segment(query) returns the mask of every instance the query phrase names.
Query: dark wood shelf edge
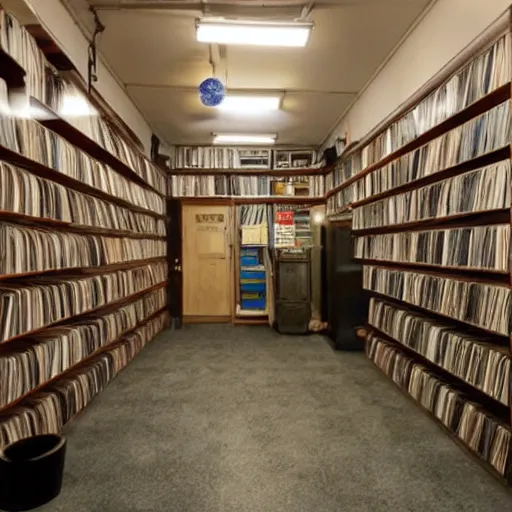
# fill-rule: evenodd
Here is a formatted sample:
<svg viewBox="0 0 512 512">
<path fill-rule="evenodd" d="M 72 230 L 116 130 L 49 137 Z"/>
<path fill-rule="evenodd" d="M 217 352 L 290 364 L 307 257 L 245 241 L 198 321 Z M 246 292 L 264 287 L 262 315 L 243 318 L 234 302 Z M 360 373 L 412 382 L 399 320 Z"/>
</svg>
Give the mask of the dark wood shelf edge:
<svg viewBox="0 0 512 512">
<path fill-rule="evenodd" d="M 484 96 L 464 109 L 445 120 L 390 154 L 360 171 L 355 175 L 350 177 L 344 182 L 345 186 L 365 176 L 371 172 L 384 166 L 406 154 L 418 148 L 439 137 L 470 120 L 504 102 L 510 100 L 511 88 L 512 83 L 510 81 Z M 371 141 L 359 148 L 355 148 L 341 160 L 337 161 L 336 165 L 343 162 L 348 157 L 358 150 L 363 150 Z M 404 117 L 405 113 L 393 121 L 385 128 L 371 139 L 374 140 L 395 122 Z"/>
<path fill-rule="evenodd" d="M 452 373 L 447 369 L 432 361 L 424 355 L 409 347 L 379 329 L 371 324 L 367 324 L 368 336 L 374 335 L 396 345 L 412 358 L 418 358 L 420 363 L 430 368 L 444 380 L 452 384 L 450 381 L 454 380 L 453 387 L 467 396 L 473 401 L 482 405 L 502 421 L 508 423 L 510 420 L 509 405 L 505 404 L 498 399 L 493 397 L 462 378 Z M 497 347 L 502 347 L 498 344 Z"/>
<path fill-rule="evenodd" d="M 447 168 L 439 170 L 435 172 L 389 189 L 379 193 L 363 199 L 349 203 L 346 207 L 356 208 L 362 206 L 405 192 L 442 181 L 470 171 L 496 163 L 500 161 L 509 159 L 511 155 L 510 150 L 510 144 L 502 147 Z M 326 193 L 326 198 L 330 198 L 365 176 L 362 176 L 357 179 L 345 182 Z"/>
<path fill-rule="evenodd" d="M 450 429 L 429 410 L 423 406 L 405 390 L 402 388 L 387 375 L 372 359 L 368 358 L 381 373 L 409 400 L 425 414 L 443 431 L 448 435 L 463 452 L 469 455 L 474 459 L 478 461 L 479 465 L 503 485 L 512 484 L 512 479 L 510 465 L 510 455 L 507 462 L 506 475 L 501 475 L 490 463 L 486 461 L 476 452 L 469 447 L 455 432 Z"/>
<path fill-rule="evenodd" d="M 466 212 L 446 217 L 431 218 L 399 224 L 395 224 L 379 227 L 359 229 L 353 229 L 352 234 L 357 237 L 372 235 L 406 232 L 427 231 L 434 230 L 429 228 L 435 228 L 435 230 L 461 228 L 464 227 L 474 227 L 501 224 L 506 224 L 510 222 L 510 208 L 501 209 L 475 212 Z"/>
<path fill-rule="evenodd" d="M 226 196 L 213 196 L 209 197 L 174 197 L 183 204 L 207 204 L 226 205 L 249 204 L 274 204 L 313 205 L 324 204 L 326 200 L 322 197 L 296 196 L 282 196 L 248 197 Z"/>
<path fill-rule="evenodd" d="M 16 406 L 29 397 L 43 390 L 47 387 L 61 379 L 66 377 L 69 374 L 83 366 L 87 365 L 100 355 L 111 350 L 124 341 L 124 338 L 145 325 L 162 314 L 168 309 L 164 307 L 159 310 L 146 317 L 143 321 L 121 333 L 117 339 L 97 349 L 83 359 L 68 368 L 45 382 L 32 389 L 14 401 L 0 408 L 0 414 L 4 414 L 10 409 Z"/>
<path fill-rule="evenodd" d="M 233 320 L 233 325 L 269 325 L 269 321 L 267 316 L 263 317 L 254 317 L 254 318 L 243 316 L 235 316 Z"/>
<path fill-rule="evenodd" d="M 510 283 L 508 278 L 502 282 L 498 280 L 502 278 L 500 273 L 497 279 L 490 278 L 488 273 L 478 277 L 457 274 L 449 271 L 445 272 L 440 272 L 433 269 L 408 267 L 403 264 L 396 265 L 390 262 L 379 261 L 377 264 L 370 264 L 366 262 L 363 263 L 364 266 L 373 266 L 393 271 L 401 271 L 408 272 L 420 275 L 431 275 L 435 277 L 438 277 L 471 283 L 480 283 L 490 285 L 499 286 L 505 288 L 511 288 Z M 504 276 L 508 277 L 508 273 Z"/>
<path fill-rule="evenodd" d="M 285 197 L 277 197 L 255 198 L 235 198 L 233 203 L 237 204 L 290 204 L 295 205 L 308 204 L 314 205 L 321 204 L 325 203 L 325 197 L 311 197 L 307 196 L 301 197 L 289 197 L 283 196 Z"/>
<path fill-rule="evenodd" d="M 190 168 L 170 169 L 166 172 L 170 176 L 215 176 L 219 175 L 234 176 L 266 176 L 279 178 L 301 176 L 325 176 L 332 170 L 332 166 L 324 166 L 317 168 L 300 168 L 294 169 L 292 168 L 279 170 L 277 169 L 255 169 L 233 168 L 228 169 L 210 168 Z"/>
<path fill-rule="evenodd" d="M 143 290 L 122 298 L 78 314 L 63 318 L 39 328 L 31 331 L 22 333 L 18 335 L 2 341 L 1 340 L 0 344 L 10 343 L 23 338 L 28 338 L 44 331 L 52 327 L 63 326 L 72 320 L 76 324 L 80 318 L 85 317 L 93 313 L 96 314 L 113 307 L 119 308 L 130 303 L 144 295 L 156 290 L 167 286 L 168 281 L 163 281 Z"/>
<path fill-rule="evenodd" d="M 425 307 L 419 306 L 391 296 L 365 288 L 364 290 L 369 294 L 384 301 L 390 302 L 392 304 L 396 304 L 403 309 L 403 308 L 408 309 L 421 315 L 431 317 L 441 323 L 446 323 L 447 321 L 453 324 L 455 328 L 459 328 L 465 332 L 469 330 L 474 331 L 484 338 L 491 339 L 498 345 L 509 347 L 509 335 L 492 331 L 480 326 L 472 324 L 468 322 L 454 318 L 444 314 L 433 311 Z"/>
<path fill-rule="evenodd" d="M 78 180 L 26 157 L 12 150 L 0 145 L 0 160 L 12 165 L 22 168 L 30 172 L 36 176 L 56 183 L 84 194 L 89 195 L 135 212 L 155 217 L 161 219 L 165 219 L 165 215 L 132 204 L 124 200 L 95 188 Z"/>
<path fill-rule="evenodd" d="M 73 268 L 51 269 L 40 271 L 35 271 L 18 274 L 0 274 L 0 283 L 3 281 L 14 280 L 18 281 L 27 277 L 33 278 L 38 276 L 44 277 L 64 275 L 62 277 L 71 279 L 94 275 L 106 274 L 121 270 L 127 270 L 140 267 L 149 264 L 154 263 L 159 261 L 166 262 L 166 256 L 150 258 L 140 260 L 129 261 L 94 267 L 79 267 Z"/>
<path fill-rule="evenodd" d="M 38 99 L 31 97 L 30 100 L 33 104 L 50 112 L 53 118 L 37 120 L 40 124 L 53 131 L 78 148 L 85 152 L 93 158 L 107 165 L 128 179 L 153 192 L 161 197 L 166 197 L 163 193 L 159 191 L 147 182 L 126 164 L 99 144 L 61 117 L 49 106 L 39 101 Z M 164 180 L 166 180 L 160 169 L 150 162 L 152 166 L 156 168 Z M 141 153 L 139 156 L 147 160 Z M 133 150 L 131 144 L 129 148 Z"/>
<path fill-rule="evenodd" d="M 47 230 L 51 228 L 58 231 L 87 235 L 95 235 L 99 236 L 121 238 L 144 239 L 165 240 L 167 236 L 148 233 L 143 233 L 106 228 L 96 227 L 68 222 L 50 218 L 32 217 L 28 215 L 0 210 L 0 220 L 5 220 L 9 223 L 16 224 L 33 228 L 39 228 L 42 230 Z"/>
<path fill-rule="evenodd" d="M 410 271 L 418 273 L 418 269 L 426 269 L 426 273 L 430 273 L 434 275 L 438 273 L 444 277 L 453 278 L 459 271 L 462 275 L 459 277 L 464 280 L 469 279 L 474 275 L 476 279 L 481 279 L 485 280 L 485 276 L 492 276 L 488 282 L 495 284 L 494 279 L 498 282 L 500 279 L 508 284 L 510 276 L 510 271 L 501 271 L 490 269 L 480 269 L 468 267 L 442 266 L 443 265 L 414 262 L 401 262 L 389 260 L 382 260 L 354 257 L 354 259 L 364 265 L 369 265 L 395 269 L 398 270 Z"/>
<path fill-rule="evenodd" d="M 380 201 L 387 198 L 430 185 L 435 184 L 454 177 L 506 160 L 510 159 L 510 146 L 506 146 L 480 156 L 473 159 L 419 178 L 361 200 L 350 203 L 351 208 L 356 208 Z"/>
</svg>

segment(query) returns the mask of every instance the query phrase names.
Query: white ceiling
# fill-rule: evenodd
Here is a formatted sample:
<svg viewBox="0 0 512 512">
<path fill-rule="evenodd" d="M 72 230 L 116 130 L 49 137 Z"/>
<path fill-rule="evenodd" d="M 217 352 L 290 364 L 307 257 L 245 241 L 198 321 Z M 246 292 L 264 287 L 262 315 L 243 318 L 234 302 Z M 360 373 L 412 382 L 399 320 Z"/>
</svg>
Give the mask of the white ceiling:
<svg viewBox="0 0 512 512">
<path fill-rule="evenodd" d="M 209 45 L 195 42 L 195 18 L 203 13 L 231 17 L 250 17 L 292 20 L 299 17 L 306 1 L 288 0 L 261 1 L 253 0 L 104 0 L 87 0 L 98 8 L 99 17 L 107 28 L 100 38 L 99 48 L 106 61 L 126 86 L 128 92 L 154 129 L 171 144 L 210 144 L 212 132 L 237 133 L 278 133 L 279 144 L 317 145 L 322 142 L 361 89 L 425 7 L 430 0 L 335 0 L 315 2 L 308 18 L 316 24 L 306 48 L 273 48 L 240 46 L 212 47 L 218 77 L 227 81 L 227 90 L 266 91 L 284 91 L 284 98 L 281 111 L 263 116 L 234 115 L 203 106 L 197 94 L 197 85 L 212 74 Z"/>
</svg>

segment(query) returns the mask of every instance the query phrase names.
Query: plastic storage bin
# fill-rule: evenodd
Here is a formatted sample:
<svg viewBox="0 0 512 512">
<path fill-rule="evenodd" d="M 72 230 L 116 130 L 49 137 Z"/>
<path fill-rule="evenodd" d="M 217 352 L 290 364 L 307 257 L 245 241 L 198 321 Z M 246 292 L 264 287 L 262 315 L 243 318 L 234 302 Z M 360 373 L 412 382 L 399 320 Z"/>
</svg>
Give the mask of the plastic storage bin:
<svg viewBox="0 0 512 512">
<path fill-rule="evenodd" d="M 259 265 L 259 254 L 258 249 L 252 248 L 242 248 L 240 252 L 240 260 L 241 266 L 254 266 Z"/>
<path fill-rule="evenodd" d="M 257 294 L 242 294 L 241 303 L 241 308 L 244 310 L 265 310 L 266 306 L 266 299 L 265 295 Z"/>
<path fill-rule="evenodd" d="M 242 270 L 240 275 L 240 279 L 243 280 L 256 280 L 265 281 L 266 277 L 266 275 L 265 271 L 252 271 Z"/>
<path fill-rule="evenodd" d="M 266 282 L 264 281 L 248 281 L 242 280 L 240 286 L 242 293 L 247 292 L 252 292 L 265 293 L 266 289 Z"/>
<path fill-rule="evenodd" d="M 0 455 L 0 509 L 10 512 L 26 511 L 39 507 L 55 498 L 60 493 L 62 482 L 66 448 L 66 441 L 64 437 L 54 434 L 46 434 L 23 439 L 16 442 L 6 447 Z"/>
<path fill-rule="evenodd" d="M 245 267 L 246 266 L 254 266 L 259 265 L 259 261 L 257 256 L 241 256 L 240 258 L 240 262 L 241 266 Z"/>
</svg>

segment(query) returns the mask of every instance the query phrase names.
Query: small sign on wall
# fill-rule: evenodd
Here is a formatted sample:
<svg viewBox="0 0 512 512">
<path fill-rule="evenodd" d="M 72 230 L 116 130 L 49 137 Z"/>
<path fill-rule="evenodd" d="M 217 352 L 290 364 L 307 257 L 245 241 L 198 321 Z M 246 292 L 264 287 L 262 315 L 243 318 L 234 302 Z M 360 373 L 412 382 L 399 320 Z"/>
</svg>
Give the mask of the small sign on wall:
<svg viewBox="0 0 512 512">
<path fill-rule="evenodd" d="M 202 224 L 207 223 L 212 223 L 216 224 L 220 223 L 224 224 L 224 214 L 196 214 L 196 223 Z"/>
<path fill-rule="evenodd" d="M 276 221 L 274 225 L 274 232 L 275 248 L 286 248 L 295 247 L 295 238 L 296 234 L 294 220 L 294 212 L 291 211 L 276 212 Z"/>
</svg>

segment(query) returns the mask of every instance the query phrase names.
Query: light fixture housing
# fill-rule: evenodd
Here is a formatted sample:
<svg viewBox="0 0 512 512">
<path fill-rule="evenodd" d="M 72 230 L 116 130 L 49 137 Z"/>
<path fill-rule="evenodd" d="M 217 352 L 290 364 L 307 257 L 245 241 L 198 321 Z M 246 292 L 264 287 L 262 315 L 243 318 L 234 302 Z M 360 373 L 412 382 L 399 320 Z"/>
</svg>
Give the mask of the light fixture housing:
<svg viewBox="0 0 512 512">
<path fill-rule="evenodd" d="M 302 47 L 306 46 L 311 31 L 314 26 L 314 22 L 275 22 L 244 20 L 229 20 L 222 18 L 201 18 L 196 21 L 196 35 L 199 42 L 222 44 L 294 47 Z"/>
<path fill-rule="evenodd" d="M 274 144 L 277 138 L 277 134 L 214 134 L 213 144 L 235 144 L 244 145 L 248 144 L 253 145 L 267 145 Z"/>
<path fill-rule="evenodd" d="M 269 95 L 235 94 L 227 93 L 227 95 L 217 108 L 221 111 L 244 114 L 258 114 L 278 110 L 281 106 L 282 95 Z"/>
</svg>

